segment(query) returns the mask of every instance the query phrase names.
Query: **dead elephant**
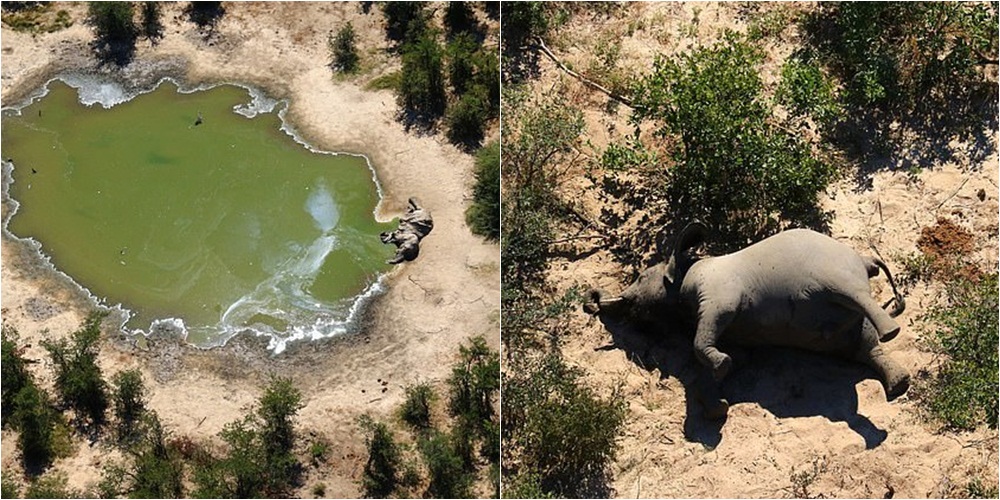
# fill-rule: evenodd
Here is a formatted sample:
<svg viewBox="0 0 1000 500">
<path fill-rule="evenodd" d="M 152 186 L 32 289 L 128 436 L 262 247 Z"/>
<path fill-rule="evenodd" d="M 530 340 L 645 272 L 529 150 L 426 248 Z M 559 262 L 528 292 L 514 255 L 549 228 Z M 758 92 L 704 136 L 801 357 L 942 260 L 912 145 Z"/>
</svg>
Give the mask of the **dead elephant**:
<svg viewBox="0 0 1000 500">
<path fill-rule="evenodd" d="M 386 262 L 390 264 L 396 264 L 401 262 L 414 260 L 419 255 L 419 242 L 433 230 L 433 221 L 429 212 L 421 206 L 416 198 L 411 197 L 407 200 L 409 206 L 405 214 L 400 217 L 398 229 L 394 231 L 381 233 L 380 238 L 383 243 L 397 245 L 397 251 L 395 256 Z"/>
<path fill-rule="evenodd" d="M 672 249 L 661 262 L 643 271 L 637 280 L 617 297 L 605 298 L 601 291 L 593 291 L 583 310 L 594 315 L 654 321 L 672 313 L 694 327 L 694 353 L 699 362 L 707 368 L 716 382 L 703 385 L 698 395 L 709 417 L 723 417 L 728 409 L 728 402 L 720 397 L 717 384 L 726 377 L 732 366 L 732 358 L 726 352 L 727 346 L 775 345 L 833 354 L 864 363 L 876 369 L 889 401 L 904 394 L 910 385 L 907 370 L 887 356 L 880 344 L 898 335 L 900 328 L 894 318 L 906 308 L 888 269 L 880 259 L 861 255 L 848 246 L 820 233 L 804 229 L 784 231 L 734 253 L 722 256 L 699 258 L 692 251 L 705 241 L 705 226 L 693 222 L 678 235 Z M 872 297 L 868 279 L 878 275 L 880 269 L 885 273 L 895 295 L 882 307 Z M 894 302 L 894 307 L 888 312 L 884 308 Z"/>
</svg>

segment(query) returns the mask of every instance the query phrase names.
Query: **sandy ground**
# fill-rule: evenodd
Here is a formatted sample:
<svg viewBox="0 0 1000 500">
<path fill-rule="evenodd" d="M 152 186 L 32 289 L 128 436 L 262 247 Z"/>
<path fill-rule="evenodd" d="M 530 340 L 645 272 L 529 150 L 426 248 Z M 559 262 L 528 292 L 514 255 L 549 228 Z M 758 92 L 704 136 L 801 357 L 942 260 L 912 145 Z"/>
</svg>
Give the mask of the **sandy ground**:
<svg viewBox="0 0 1000 500">
<path fill-rule="evenodd" d="M 472 335 L 484 335 L 492 347 L 499 348 L 499 248 L 471 234 L 463 222 L 472 182 L 472 159 L 438 137 L 409 134 L 394 118 L 396 110 L 393 93 L 364 91 L 365 82 L 394 68 L 383 37 L 381 13 L 376 8 L 364 15 L 358 3 L 225 3 L 226 13 L 213 36 L 207 40 L 181 15 L 182 4 L 164 4 L 165 37 L 155 46 L 140 40 L 136 61 L 121 74 L 127 81 L 144 82 L 169 74 L 191 83 L 241 82 L 263 88 L 273 97 L 289 99 L 288 121 L 312 144 L 322 149 L 368 154 L 385 192 L 381 215 L 389 218 L 402 212 L 407 196 L 418 196 L 435 217 L 435 230 L 423 243 L 419 260 L 396 268 L 387 291 L 369 312 L 363 333 L 349 338 L 297 345 L 278 357 L 269 356 L 260 343 L 248 338 L 233 342 L 227 348 L 204 352 L 163 341 L 150 352 L 139 351 L 122 342 L 106 342 L 100 361 L 106 375 L 134 366 L 143 369 L 152 407 L 175 435 L 200 439 L 212 437 L 228 422 L 238 419 L 255 400 L 268 373 L 290 375 L 304 394 L 305 407 L 298 414 L 300 429 L 331 442 L 331 465 L 310 471 L 301 495 L 310 495 L 314 483 L 325 482 L 327 496 L 359 496 L 358 482 L 366 453 L 356 418 L 365 412 L 384 418 L 403 400 L 403 387 L 426 380 L 441 386 L 457 354 L 457 346 Z M 77 327 L 87 307 L 70 286 L 41 271 L 36 258 L 5 237 L 1 259 L 3 320 L 18 328 L 32 359 L 47 360 L 37 341 L 67 334 Z M 2 94 L 5 104 L 17 103 L 43 82 L 65 70 L 98 72 L 86 46 L 93 36 L 82 22 L 86 6 L 75 4 L 67 6 L 76 22 L 73 27 L 51 34 L 29 35 L 2 28 Z M 353 22 L 362 54 L 362 74 L 351 78 L 335 77 L 328 67 L 327 36 L 347 21 Z M 78 440 L 76 457 L 58 460 L 53 469 L 67 473 L 72 487 L 83 487 L 96 481 L 107 451 Z M 18 467 L 8 432 L 4 433 L 3 468 Z M 47 380 L 48 369 L 41 363 L 34 365 L 37 374 Z"/>
<path fill-rule="evenodd" d="M 602 322 L 576 311 L 561 345 L 567 360 L 588 370 L 590 380 L 609 393 L 621 383 L 628 403 L 628 419 L 614 471 L 613 489 L 618 497 L 794 497 L 793 474 L 809 472 L 806 495 L 817 497 L 934 497 L 962 495 L 969 479 L 979 477 L 987 487 L 997 485 L 997 432 L 986 429 L 962 433 L 941 432 L 922 417 L 918 403 L 906 396 L 888 404 L 873 373 L 858 365 L 795 352 L 754 352 L 748 367 L 725 383 L 724 392 L 733 406 L 724 425 L 703 420 L 698 407 L 686 401 L 684 383 L 693 371 L 681 340 L 659 340 L 630 331 L 615 338 L 622 348 L 595 351 L 613 338 Z M 835 211 L 831 235 L 867 254 L 873 244 L 897 276 L 902 272 L 901 258 L 918 251 L 916 244 L 922 230 L 944 216 L 973 235 L 973 259 L 985 269 L 997 268 L 998 161 L 995 136 L 991 137 L 993 153 L 978 162 L 960 153 L 953 161 L 939 162 L 912 178 L 907 172 L 876 171 L 869 186 L 861 188 L 850 178 L 831 186 L 823 197 L 823 209 Z M 560 58 L 585 74 L 608 41 L 621 41 L 619 68 L 636 72 L 648 71 L 655 53 L 673 53 L 716 38 L 720 28 L 747 29 L 738 4 L 692 3 L 641 3 L 617 8 L 609 15 L 585 13 L 572 16 L 568 24 L 555 29 L 549 45 Z M 603 112 L 606 98 L 568 77 L 543 56 L 535 90 L 546 91 L 562 80 L 569 101 L 583 109 L 587 128 L 579 143 L 580 154 L 596 159 L 607 144 L 631 132 L 625 107 L 616 117 Z M 594 251 L 586 240 L 563 253 L 580 257 L 556 258 L 550 267 L 550 281 L 560 292 L 574 285 L 620 291 L 627 271 L 605 250 Z M 924 335 L 931 335 L 921 317 L 936 298 L 936 285 L 918 284 L 907 288 L 907 310 L 901 317 L 902 333 L 885 347 L 914 374 L 934 370 L 939 360 L 920 346 Z M 586 191 L 593 187 L 580 173 L 566 182 L 567 199 L 582 200 L 579 206 L 596 221 L 602 204 Z M 764 80 L 769 85 L 792 44 L 770 42 Z M 884 277 L 871 280 L 876 294 L 890 296 Z M 968 145 L 952 144 L 958 151 Z"/>
</svg>

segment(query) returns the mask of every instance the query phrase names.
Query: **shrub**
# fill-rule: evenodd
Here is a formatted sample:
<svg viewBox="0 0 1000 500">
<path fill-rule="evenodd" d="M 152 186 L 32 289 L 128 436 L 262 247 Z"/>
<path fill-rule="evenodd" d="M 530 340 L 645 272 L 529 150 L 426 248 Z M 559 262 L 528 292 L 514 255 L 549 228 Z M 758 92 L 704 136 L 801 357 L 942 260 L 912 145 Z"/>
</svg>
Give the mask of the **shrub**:
<svg viewBox="0 0 1000 500">
<path fill-rule="evenodd" d="M 26 489 L 24 498 L 31 499 L 61 499 L 78 498 L 82 497 L 81 493 L 71 490 L 68 486 L 68 480 L 65 474 L 52 472 L 39 477 L 30 483 Z"/>
<path fill-rule="evenodd" d="M 473 201 L 466 213 L 466 221 L 473 233 L 483 236 L 491 240 L 500 240 L 501 206 L 500 142 L 493 140 L 476 153 L 475 170 L 475 183 L 473 189 Z"/>
<path fill-rule="evenodd" d="M 717 230 L 724 249 L 740 248 L 778 231 L 783 220 L 798 225 L 814 225 L 822 219 L 817 208 L 817 196 L 829 183 L 834 173 L 831 166 L 813 156 L 810 147 L 796 135 L 773 124 L 773 108 L 764 95 L 758 68 L 763 58 L 761 50 L 728 33 L 723 42 L 711 47 L 701 47 L 672 59 L 657 57 L 652 73 L 641 79 L 633 90 L 635 110 L 632 118 L 637 125 L 651 119 L 657 124 L 656 136 L 680 142 L 669 154 L 674 165 L 659 175 L 666 175 L 666 207 L 672 220 L 700 219 Z"/>
<path fill-rule="evenodd" d="M 160 6 L 158 2 L 152 1 L 147 1 L 142 3 L 141 12 L 141 23 L 142 33 L 145 38 L 154 42 L 164 37 L 163 32 L 164 28 L 161 21 Z"/>
<path fill-rule="evenodd" d="M 478 85 L 471 90 L 464 94 L 448 111 L 446 119 L 448 128 L 447 135 L 450 142 L 457 145 L 463 146 L 467 149 L 475 149 L 482 142 L 486 122 L 489 118 L 489 111 L 488 90 Z"/>
<path fill-rule="evenodd" d="M 221 458 L 206 457 L 204 465 L 196 469 L 194 479 L 196 488 L 192 495 L 199 497 L 248 498 L 263 496 L 275 497 L 285 495 L 297 480 L 300 467 L 292 452 L 295 445 L 295 434 L 292 419 L 302 406 L 300 393 L 292 384 L 290 379 L 275 377 L 269 383 L 254 410 L 244 418 L 226 425 L 220 435 L 227 446 L 227 453 Z"/>
<path fill-rule="evenodd" d="M 2 479 L 0 479 L 0 486 L 2 486 L 2 491 L 0 491 L 0 495 L 3 498 L 20 498 L 20 494 L 21 486 L 20 482 L 13 473 L 8 470 L 3 470 L 2 475 Z"/>
<path fill-rule="evenodd" d="M 430 408 L 432 403 L 436 398 L 432 388 L 426 384 L 421 384 L 412 386 L 406 388 L 406 399 L 403 405 L 400 409 L 400 416 L 405 422 L 417 430 L 425 430 L 431 428 L 430 413 Z"/>
<path fill-rule="evenodd" d="M 471 34 L 477 32 L 479 27 L 473 11 L 471 7 L 472 2 L 458 1 L 449 2 L 445 8 L 444 21 L 444 26 L 449 37 L 456 37 L 462 34 Z"/>
<path fill-rule="evenodd" d="M 348 22 L 338 32 L 335 38 L 331 38 L 328 43 L 333 56 L 333 69 L 346 73 L 354 73 L 358 68 L 359 58 L 355 44 L 356 38 L 352 23 Z"/>
<path fill-rule="evenodd" d="M 460 96 L 465 93 L 473 79 L 476 69 L 475 57 L 479 45 L 469 33 L 462 33 L 450 41 L 447 46 L 449 81 L 455 94 Z"/>
<path fill-rule="evenodd" d="M 36 467 L 43 468 L 49 465 L 56 456 L 56 427 L 59 422 L 59 416 L 51 405 L 48 394 L 36 385 L 33 380 L 29 380 L 14 397 L 12 417 L 14 426 L 18 431 L 18 445 L 22 452 L 22 457 L 26 467 Z"/>
<path fill-rule="evenodd" d="M 500 386 L 500 371 L 499 354 L 488 347 L 484 338 L 479 335 L 470 339 L 470 345 L 460 345 L 460 360 L 452 367 L 452 374 L 448 381 L 450 390 L 449 397 L 449 413 L 468 424 L 477 432 L 485 430 L 487 424 L 493 420 L 493 400 L 498 394 Z"/>
<path fill-rule="evenodd" d="M 369 455 L 363 471 L 362 484 L 365 496 L 373 498 L 386 498 L 396 490 L 400 483 L 400 475 L 402 464 L 400 449 L 392 433 L 384 423 L 374 421 L 367 415 L 359 419 L 359 424 L 366 433 L 366 443 Z"/>
<path fill-rule="evenodd" d="M 934 378 L 926 402 L 933 414 L 943 420 L 948 427 L 959 429 L 972 429 L 983 422 L 995 429 L 998 423 L 998 352 L 998 274 L 992 273 L 974 281 L 967 278 L 959 278 L 947 285 L 947 303 L 933 307 L 928 316 L 935 326 L 934 339 L 937 346 L 949 357 Z"/>
<path fill-rule="evenodd" d="M 429 473 L 430 478 L 426 495 L 431 498 L 470 498 L 473 477 L 467 472 L 464 461 L 455 448 L 453 439 L 448 433 L 434 432 L 431 436 L 421 441 L 419 446 Z"/>
<path fill-rule="evenodd" d="M 191 22 L 198 26 L 199 29 L 206 31 L 209 36 L 213 33 L 219 21 L 225 13 L 225 9 L 220 1 L 190 1 L 183 11 L 188 15 Z"/>
<path fill-rule="evenodd" d="M 112 399 L 117 426 L 116 430 L 118 441 L 123 442 L 129 442 L 136 436 L 137 426 L 141 418 L 146 411 L 145 391 L 141 373 L 136 369 L 118 372 L 113 378 Z"/>
<path fill-rule="evenodd" d="M 19 334 L 15 328 L 4 323 L 2 327 L 2 341 L 0 355 L 0 369 L 2 369 L 2 411 L 2 415 L 9 416 L 14 408 L 13 403 L 16 396 L 27 384 L 31 383 L 31 375 L 27 369 L 27 363 L 18 344 L 19 340 Z M 4 418 L 3 425 L 7 425 L 9 420 Z"/>
<path fill-rule="evenodd" d="M 836 101 L 836 94 L 834 84 L 823 72 L 818 65 L 804 54 L 799 54 L 787 60 L 781 69 L 781 80 L 776 95 L 777 101 L 785 106 L 796 116 L 813 116 L 821 125 L 828 125 L 838 118 L 842 112 L 840 105 Z"/>
<path fill-rule="evenodd" d="M 99 429 L 105 421 L 105 412 L 108 406 L 108 397 L 105 383 L 100 368 L 95 361 L 99 352 L 100 324 L 107 313 L 93 312 L 86 319 L 83 326 L 71 335 L 72 345 L 65 338 L 54 341 L 44 340 L 40 343 L 48 351 L 55 368 L 55 387 L 63 403 L 76 410 L 78 419 L 82 422 L 86 421 L 95 429 Z"/>
<path fill-rule="evenodd" d="M 617 391 L 608 399 L 601 398 L 581 382 L 582 370 L 568 366 L 557 353 L 551 352 L 537 358 L 519 361 L 522 365 L 512 369 L 504 378 L 502 432 L 508 445 L 504 451 L 516 456 L 519 467 L 512 470 L 515 474 L 537 474 L 539 487 L 543 492 L 570 497 L 589 497 L 607 494 L 606 487 L 607 476 L 617 450 L 616 438 L 625 421 L 625 400 Z"/>
<path fill-rule="evenodd" d="M 155 412 L 145 412 L 142 417 L 139 427 L 136 431 L 136 440 L 123 448 L 128 461 L 125 465 L 110 465 L 105 468 L 102 481 L 99 487 L 103 496 L 111 496 L 126 495 L 131 498 L 180 498 L 184 497 L 183 474 L 183 467 L 178 451 L 166 444 L 170 434 L 164 430 Z"/>
<path fill-rule="evenodd" d="M 309 453 L 313 465 L 317 467 L 322 463 L 326 461 L 329 453 L 330 444 L 324 440 L 318 440 L 311 443 L 309 449 Z"/>
<path fill-rule="evenodd" d="M 421 20 L 425 15 L 425 2 L 419 2 L 389 1 L 382 3 L 382 7 L 383 15 L 386 21 L 386 36 L 391 40 L 398 41 L 402 41 L 407 34 L 407 31 L 414 20 Z"/>
<path fill-rule="evenodd" d="M 399 87 L 397 89 L 397 101 L 400 106 L 418 120 L 432 121 L 441 115 L 445 109 L 446 99 L 442 66 L 443 57 L 440 45 L 431 33 L 425 33 L 412 43 L 408 43 L 403 47 L 402 68 Z"/>
<path fill-rule="evenodd" d="M 114 62 L 119 66 L 123 66 L 129 63 L 134 55 L 136 39 L 138 35 L 138 30 L 133 20 L 134 12 L 132 2 L 88 2 L 88 22 L 94 27 L 96 38 L 94 45 L 95 50 L 99 58 L 105 61 Z"/>
</svg>

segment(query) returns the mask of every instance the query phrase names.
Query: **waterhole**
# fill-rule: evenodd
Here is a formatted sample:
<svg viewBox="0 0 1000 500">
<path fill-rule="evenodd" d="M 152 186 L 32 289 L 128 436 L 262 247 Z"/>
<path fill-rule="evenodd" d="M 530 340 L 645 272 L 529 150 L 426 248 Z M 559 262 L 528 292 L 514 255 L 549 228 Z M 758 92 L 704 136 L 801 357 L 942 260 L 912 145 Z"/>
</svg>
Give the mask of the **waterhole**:
<svg viewBox="0 0 1000 500">
<path fill-rule="evenodd" d="M 204 347 L 219 345 L 238 333 L 248 330 L 271 337 L 271 349 L 282 350 L 288 340 L 326 337 L 350 331 L 364 302 L 378 292 L 393 249 L 381 244 L 377 234 L 393 225 L 376 221 L 374 214 L 380 196 L 374 175 L 364 156 L 316 152 L 290 134 L 274 104 L 243 87 L 227 85 L 184 93 L 167 80 L 153 90 L 106 107 L 98 103 L 84 104 L 86 92 L 57 80 L 49 83 L 47 93 L 21 109 L 3 111 L 2 156 L 12 168 L 9 195 L 18 204 L 6 226 L 14 236 L 36 240 L 51 263 L 107 305 L 120 305 L 131 313 L 125 327 L 136 332 L 168 323 L 185 331 L 189 342 Z M 117 95 L 113 88 L 95 91 Z"/>
</svg>

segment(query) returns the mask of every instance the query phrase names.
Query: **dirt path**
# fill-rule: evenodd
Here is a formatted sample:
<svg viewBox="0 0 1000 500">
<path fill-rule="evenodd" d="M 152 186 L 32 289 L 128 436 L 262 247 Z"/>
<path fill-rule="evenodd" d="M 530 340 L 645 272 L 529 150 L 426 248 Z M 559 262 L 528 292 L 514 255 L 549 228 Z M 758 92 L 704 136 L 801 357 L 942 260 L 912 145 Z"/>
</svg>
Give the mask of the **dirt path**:
<svg viewBox="0 0 1000 500">
<path fill-rule="evenodd" d="M 238 419 L 259 394 L 260 382 L 271 372 L 292 376 L 305 395 L 306 404 L 298 419 L 301 428 L 329 439 L 335 454 L 330 469 L 310 474 L 306 487 L 323 480 L 330 496 L 356 496 L 364 446 L 355 418 L 366 411 L 384 417 L 403 400 L 403 387 L 422 381 L 441 382 L 447 375 L 460 343 L 472 335 L 484 335 L 492 347 L 499 348 L 499 249 L 471 234 L 463 222 L 472 180 L 472 159 L 436 136 L 420 136 L 406 132 L 394 118 L 396 108 L 392 92 L 362 90 L 365 83 L 394 65 L 386 54 L 380 11 L 363 14 L 357 3 L 302 3 L 290 4 L 228 3 L 216 36 L 206 41 L 181 14 L 182 4 L 164 4 L 165 38 L 152 48 L 143 41 L 127 76 L 138 81 L 170 72 L 190 83 L 241 82 L 264 88 L 272 97 L 289 99 L 288 121 L 312 144 L 322 149 L 366 153 L 372 161 L 386 195 L 381 211 L 388 218 L 400 213 L 408 196 L 418 196 L 435 217 L 435 229 L 422 245 L 420 259 L 396 268 L 387 291 L 369 314 L 363 335 L 290 347 L 285 354 L 272 358 L 252 339 L 239 340 L 225 349 L 205 352 L 170 345 L 145 354 L 107 344 L 100 360 L 107 376 L 134 365 L 144 370 L 152 406 L 175 434 L 204 439 L 217 433 L 225 423 Z M 5 239 L 2 258 L 3 317 L 32 345 L 28 356 L 45 360 L 37 340 L 75 330 L 84 313 L 81 302 Z M 5 104 L 22 98 L 38 84 L 66 69 L 94 69 L 86 48 L 92 34 L 80 23 L 86 7 L 76 4 L 68 7 L 77 23 L 67 30 L 35 37 L 2 28 L 2 89 Z M 364 73 L 350 80 L 334 77 L 328 67 L 327 34 L 350 19 L 358 33 Z M 67 472 L 74 488 L 94 482 L 99 471 L 100 453 L 58 461 L 54 469 Z M 16 462 L 9 446 L 3 446 L 4 469 Z"/>
</svg>

